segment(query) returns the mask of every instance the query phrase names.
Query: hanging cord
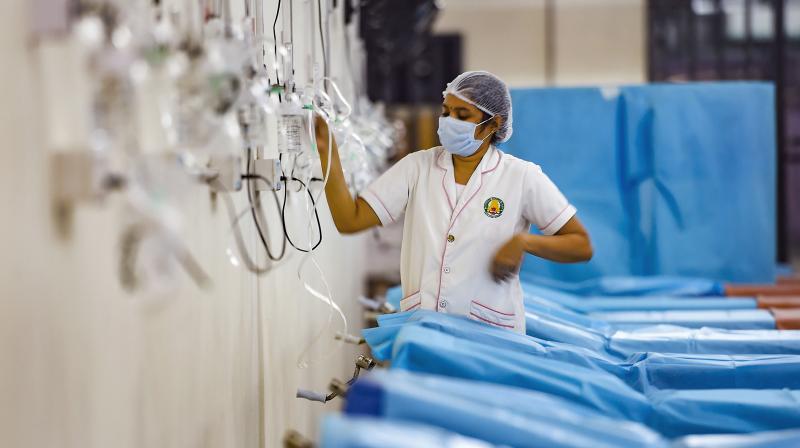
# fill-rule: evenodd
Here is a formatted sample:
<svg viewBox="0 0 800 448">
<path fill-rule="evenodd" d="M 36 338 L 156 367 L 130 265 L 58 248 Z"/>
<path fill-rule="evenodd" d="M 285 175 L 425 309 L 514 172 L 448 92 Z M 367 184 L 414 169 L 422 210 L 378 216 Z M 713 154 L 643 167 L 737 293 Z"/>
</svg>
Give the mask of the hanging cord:
<svg viewBox="0 0 800 448">
<path fill-rule="evenodd" d="M 320 219 L 315 200 L 307 184 L 300 179 L 293 177 L 288 178 L 284 175 L 280 178 L 285 182 L 284 199 L 281 209 L 281 213 L 283 228 L 285 239 L 295 249 L 301 252 L 306 253 L 313 251 L 322 243 L 323 237 Z M 286 222 L 285 211 L 288 200 L 288 181 L 290 180 L 298 182 L 301 186 L 301 191 L 305 189 L 314 206 L 313 208 L 317 227 L 318 241 L 309 249 L 303 249 L 297 246 L 292 240 L 289 234 Z M 311 181 L 318 180 L 322 180 L 320 179 L 312 178 Z"/>
<path fill-rule="evenodd" d="M 227 191 L 222 183 L 215 178 L 208 181 L 222 192 L 223 201 L 231 223 L 231 231 L 240 257 L 246 268 L 251 272 L 260 275 L 269 271 L 271 266 L 260 267 L 250 256 L 240 228 L 239 222 L 248 210 L 245 210 L 237 215 L 231 194 Z"/>
<path fill-rule="evenodd" d="M 247 179 L 246 186 L 248 199 L 253 220 L 260 239 L 269 259 L 273 261 L 278 261 L 282 260 L 286 253 L 286 240 L 289 236 L 284 232 L 285 237 L 279 255 L 275 256 L 271 251 L 264 232 L 261 226 L 261 221 L 266 222 L 262 212 L 260 201 L 255 201 L 252 189 L 252 184 L 254 180 L 262 179 L 267 185 L 271 184 L 262 176 L 254 175 L 251 170 L 252 164 L 252 150 L 249 146 L 247 149 L 247 161 L 245 174 L 243 178 Z M 273 189 L 272 192 L 277 205 L 280 205 L 277 195 Z M 281 217 L 283 222 L 283 213 L 281 210 Z"/>
<path fill-rule="evenodd" d="M 322 16 L 322 4 L 321 0 L 317 0 L 317 5 L 318 21 L 320 36 L 320 41 L 323 59 L 323 77 L 326 78 L 328 77 L 328 63 L 326 50 L 325 39 L 325 31 L 323 27 Z"/>
<path fill-rule="evenodd" d="M 281 0 L 278 0 L 275 16 L 273 23 L 272 29 L 273 33 L 274 53 L 277 59 L 278 55 L 277 44 L 277 37 L 276 28 L 277 22 L 280 16 L 281 6 Z M 279 71 L 276 66 L 275 74 L 276 78 L 276 84 L 279 85 L 281 84 Z M 279 91 L 278 95 L 279 101 L 282 102 L 281 94 Z"/>
</svg>

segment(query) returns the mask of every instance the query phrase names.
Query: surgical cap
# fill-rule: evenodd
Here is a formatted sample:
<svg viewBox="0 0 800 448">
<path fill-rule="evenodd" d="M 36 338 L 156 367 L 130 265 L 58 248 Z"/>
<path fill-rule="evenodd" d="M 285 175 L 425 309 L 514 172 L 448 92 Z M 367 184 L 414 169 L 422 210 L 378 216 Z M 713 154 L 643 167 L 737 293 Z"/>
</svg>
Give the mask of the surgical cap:
<svg viewBox="0 0 800 448">
<path fill-rule="evenodd" d="M 485 71 L 469 71 L 461 74 L 448 84 L 442 96 L 451 94 L 473 105 L 482 111 L 492 116 L 499 115 L 504 119 L 492 140 L 494 143 L 507 141 L 512 136 L 512 106 L 510 93 L 505 83 L 493 74 Z"/>
</svg>

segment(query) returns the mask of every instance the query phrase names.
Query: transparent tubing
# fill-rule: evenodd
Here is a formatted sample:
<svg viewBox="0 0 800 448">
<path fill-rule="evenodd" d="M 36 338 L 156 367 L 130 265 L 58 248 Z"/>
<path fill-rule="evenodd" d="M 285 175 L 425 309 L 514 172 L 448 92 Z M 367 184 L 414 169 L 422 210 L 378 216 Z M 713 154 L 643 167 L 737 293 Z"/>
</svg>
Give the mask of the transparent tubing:
<svg viewBox="0 0 800 448">
<path fill-rule="evenodd" d="M 324 333 L 331 329 L 334 311 L 339 314 L 343 324 L 343 333 L 348 334 L 348 325 L 346 317 L 341 309 L 332 297 L 332 293 L 322 270 L 314 256 L 314 250 L 311 243 L 313 231 L 311 223 L 312 216 L 327 185 L 329 179 L 333 137 L 331 126 L 327 114 L 312 105 L 312 109 L 308 109 L 308 128 L 311 145 L 313 150 L 317 151 L 314 127 L 314 112 L 318 113 L 326 122 L 328 130 L 328 158 L 329 162 L 323 177 L 323 184 L 319 194 L 313 202 L 313 207 L 309 207 L 307 194 L 305 195 L 306 209 L 308 214 L 309 232 L 309 250 L 299 264 L 297 274 L 307 292 L 330 306 L 327 324 L 316 333 L 314 337 L 304 348 L 298 358 L 298 368 L 307 368 L 310 364 L 308 357 L 309 352 L 319 341 Z M 303 279 L 302 272 L 306 264 L 310 260 L 317 271 L 328 294 L 326 295 L 316 290 Z M 332 350 L 323 360 L 329 359 L 334 352 Z M 344 342 L 338 342 L 337 345 L 340 349 Z M 310 179 L 307 180 L 306 189 L 310 184 Z"/>
</svg>

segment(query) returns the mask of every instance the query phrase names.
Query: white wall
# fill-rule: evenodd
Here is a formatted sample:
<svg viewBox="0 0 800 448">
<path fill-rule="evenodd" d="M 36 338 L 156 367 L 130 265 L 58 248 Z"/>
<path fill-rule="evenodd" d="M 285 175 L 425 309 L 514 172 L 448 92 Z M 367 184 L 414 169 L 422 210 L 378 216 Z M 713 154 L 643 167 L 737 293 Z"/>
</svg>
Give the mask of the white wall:
<svg viewBox="0 0 800 448">
<path fill-rule="evenodd" d="M 576 85 L 638 83 L 646 80 L 645 2 L 641 0 L 556 0 L 554 18 L 554 85 Z M 487 70 L 496 74 L 512 86 L 538 86 L 546 84 L 545 63 L 545 0 L 504 0 L 490 1 L 472 0 L 449 0 L 444 3 L 444 8 L 435 25 L 436 32 L 460 32 L 464 39 L 464 70 Z"/>
<path fill-rule="evenodd" d="M 70 238 L 60 238 L 55 230 L 50 208 L 46 125 L 42 120 L 49 99 L 41 96 L 41 77 L 28 31 L 28 1 L 5 0 L 0 7 L 0 46 L 4 68 L 0 74 L 0 202 L 2 209 L 0 229 L 0 447 L 277 447 L 285 430 L 291 427 L 313 437 L 321 411 L 336 407 L 294 399 L 297 386 L 324 390 L 331 377 L 349 378 L 356 350 L 348 347 L 323 361 L 320 351 L 332 352 L 329 346 L 319 347 L 315 357 L 318 363 L 303 371 L 296 367 L 297 356 L 329 314 L 326 306 L 304 292 L 295 274 L 298 258 L 261 279 L 231 265 L 224 253 L 230 242 L 228 221 L 221 203 L 212 208 L 207 186 L 193 185 L 179 206 L 185 220 L 183 237 L 214 282 L 212 290 L 202 291 L 183 275 L 178 288 L 166 296 L 144 297 L 122 291 L 118 281 L 119 234 L 126 217 L 120 195 L 112 196 L 104 205 L 79 207 Z M 326 238 L 317 256 L 337 299 L 356 328 L 360 324 L 355 298 L 361 288 L 363 238 L 338 237 L 324 203 L 320 208 Z M 249 233 L 250 249 L 257 250 L 253 233 Z M 267 2 L 267 10 L 274 11 L 274 2 Z M 269 220 L 274 230 L 278 221 Z"/>
<path fill-rule="evenodd" d="M 544 16 L 541 0 L 531 0 L 527 6 L 512 4 L 496 6 L 491 2 L 482 2 L 478 4 L 451 0 L 444 3 L 444 7 L 436 21 L 434 30 L 438 33 L 455 32 L 462 34 L 464 70 L 486 70 L 495 74 L 512 86 L 541 85 L 545 82 L 544 64 L 545 48 L 543 36 Z"/>
<path fill-rule="evenodd" d="M 641 83 L 646 81 L 646 57 L 645 2 L 641 0 L 557 0 L 556 27 L 556 83 L 560 85 Z"/>
</svg>

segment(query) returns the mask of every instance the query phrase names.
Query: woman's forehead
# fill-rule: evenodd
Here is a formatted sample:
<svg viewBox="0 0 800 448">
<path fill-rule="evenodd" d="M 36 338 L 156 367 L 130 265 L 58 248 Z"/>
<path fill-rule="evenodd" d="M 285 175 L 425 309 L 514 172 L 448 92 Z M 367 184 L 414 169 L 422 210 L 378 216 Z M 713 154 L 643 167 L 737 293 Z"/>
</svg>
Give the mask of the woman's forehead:
<svg viewBox="0 0 800 448">
<path fill-rule="evenodd" d="M 461 99 L 456 96 L 451 94 L 447 94 L 443 101 L 443 105 L 447 106 L 450 109 L 465 109 L 471 112 L 479 112 L 479 109 L 473 105 Z"/>
</svg>

